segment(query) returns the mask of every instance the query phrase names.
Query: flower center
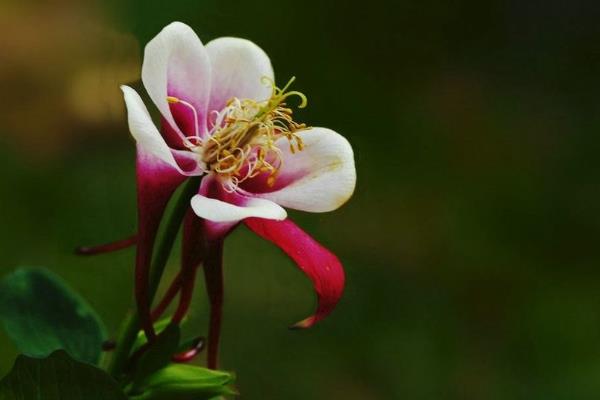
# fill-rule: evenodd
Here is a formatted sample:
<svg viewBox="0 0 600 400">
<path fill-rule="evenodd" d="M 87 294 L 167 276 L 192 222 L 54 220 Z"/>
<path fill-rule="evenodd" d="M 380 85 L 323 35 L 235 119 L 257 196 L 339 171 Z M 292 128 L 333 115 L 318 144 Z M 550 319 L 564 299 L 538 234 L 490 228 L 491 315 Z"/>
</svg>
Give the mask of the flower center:
<svg viewBox="0 0 600 400">
<path fill-rule="evenodd" d="M 293 120 L 293 110 L 287 106 L 286 99 L 292 96 L 298 96 L 301 101 L 297 108 L 304 108 L 307 103 L 306 96 L 299 91 L 287 91 L 295 78 L 291 79 L 283 88 L 277 88 L 272 80 L 263 77 L 263 80 L 272 86 L 272 93 L 269 99 L 262 101 L 232 97 L 221 112 L 213 112 L 209 137 L 201 141 L 197 132 L 194 138 L 198 143 L 189 143 L 189 147 L 193 150 L 197 148 L 207 169 L 221 176 L 229 189 L 235 190 L 241 182 L 264 173 L 268 173 L 267 184 L 270 186 L 274 185 L 277 175 L 283 164 L 282 150 L 275 144 L 280 138 L 287 138 L 291 153 L 303 150 L 303 143 L 297 132 L 307 129 L 306 125 Z M 169 98 L 170 102 L 179 102 L 187 106 L 181 99 Z"/>
</svg>

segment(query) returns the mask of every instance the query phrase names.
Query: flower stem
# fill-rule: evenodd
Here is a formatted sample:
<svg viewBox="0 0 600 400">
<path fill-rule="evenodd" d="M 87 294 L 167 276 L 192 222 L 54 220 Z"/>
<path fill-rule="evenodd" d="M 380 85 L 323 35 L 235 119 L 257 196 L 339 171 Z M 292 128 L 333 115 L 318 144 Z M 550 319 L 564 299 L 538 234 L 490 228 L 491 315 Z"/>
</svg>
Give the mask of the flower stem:
<svg viewBox="0 0 600 400">
<path fill-rule="evenodd" d="M 210 304 L 210 314 L 207 355 L 207 366 L 211 369 L 218 369 L 218 357 L 220 336 L 222 315 L 223 295 L 223 268 L 222 264 L 223 252 L 223 241 L 220 239 L 210 243 L 204 265 L 205 280 Z"/>
<path fill-rule="evenodd" d="M 179 293 L 181 289 L 182 283 L 182 278 L 180 271 L 176 276 L 173 281 L 156 307 L 151 311 L 151 317 L 153 322 L 157 321 L 164 313 L 168 307 Z"/>
<path fill-rule="evenodd" d="M 152 302 L 157 290 L 169 257 L 183 219 L 189 207 L 191 197 L 197 192 L 201 178 L 199 177 L 193 177 L 188 180 L 170 215 L 158 246 L 156 249 L 150 273 L 149 294 L 150 303 Z M 140 328 L 140 323 L 138 315 L 134 312 L 130 312 L 123 323 L 121 332 L 117 341 L 117 345 L 111 362 L 108 367 L 108 371 L 113 377 L 118 378 L 122 374 L 132 348 Z"/>
</svg>

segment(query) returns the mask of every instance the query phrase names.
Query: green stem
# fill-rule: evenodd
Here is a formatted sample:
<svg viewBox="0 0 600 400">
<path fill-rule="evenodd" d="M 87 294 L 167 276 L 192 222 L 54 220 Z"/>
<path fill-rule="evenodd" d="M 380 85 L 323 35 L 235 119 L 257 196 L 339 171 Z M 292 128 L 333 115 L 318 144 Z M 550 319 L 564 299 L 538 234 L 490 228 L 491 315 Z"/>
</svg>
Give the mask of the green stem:
<svg viewBox="0 0 600 400">
<path fill-rule="evenodd" d="M 170 215 L 163 233 L 159 244 L 156 249 L 150 273 L 149 294 L 150 303 L 154 299 L 171 251 L 173 246 L 183 219 L 189 207 L 191 197 L 197 192 L 201 178 L 197 177 L 193 177 L 188 180 Z M 122 374 L 133 345 L 140 329 L 140 325 L 138 315 L 134 312 L 130 312 L 123 323 L 121 331 L 117 341 L 117 346 L 107 370 L 113 377 L 117 378 Z"/>
</svg>

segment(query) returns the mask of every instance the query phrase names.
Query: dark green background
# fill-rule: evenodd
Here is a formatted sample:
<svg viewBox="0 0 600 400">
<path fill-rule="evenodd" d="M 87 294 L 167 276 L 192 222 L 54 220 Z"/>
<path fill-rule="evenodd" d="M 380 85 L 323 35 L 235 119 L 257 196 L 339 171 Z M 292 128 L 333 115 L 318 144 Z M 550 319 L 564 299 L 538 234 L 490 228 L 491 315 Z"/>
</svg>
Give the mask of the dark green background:
<svg viewBox="0 0 600 400">
<path fill-rule="evenodd" d="M 342 209 L 325 215 L 290 213 L 299 224 L 339 255 L 347 271 L 346 294 L 330 318 L 307 332 L 287 331 L 286 326 L 310 314 L 315 301 L 309 283 L 277 249 L 241 228 L 231 236 L 226 245 L 226 301 L 222 350 L 223 368 L 236 371 L 242 399 L 593 399 L 600 393 L 600 274 L 596 249 L 600 230 L 600 126 L 598 92 L 600 81 L 600 9 L 595 1 L 407 1 L 371 0 L 367 2 L 321 1 L 114 1 L 97 5 L 110 16 L 114 29 L 133 33 L 143 45 L 172 19 L 189 23 L 204 41 L 224 35 L 245 37 L 259 44 L 270 56 L 280 81 L 296 75 L 298 88 L 309 96 L 309 107 L 299 115 L 310 124 L 330 127 L 347 137 L 355 149 L 358 183 L 354 198 Z M 69 252 L 75 245 L 99 242 L 130 234 L 135 228 L 134 147 L 123 119 L 110 133 L 88 138 L 81 128 L 66 151 L 51 160 L 35 161 L 8 140 L 0 149 L 0 245 L 3 273 L 19 265 L 46 265 L 64 277 L 96 307 L 113 333 L 131 301 L 133 251 L 79 260 Z M 193 314 L 186 328 L 189 334 L 206 334 L 206 298 L 199 282 Z M 0 332 L 0 372 L 6 372 L 17 354 Z M 32 96 L 45 96 L 34 87 L 26 88 Z"/>
</svg>

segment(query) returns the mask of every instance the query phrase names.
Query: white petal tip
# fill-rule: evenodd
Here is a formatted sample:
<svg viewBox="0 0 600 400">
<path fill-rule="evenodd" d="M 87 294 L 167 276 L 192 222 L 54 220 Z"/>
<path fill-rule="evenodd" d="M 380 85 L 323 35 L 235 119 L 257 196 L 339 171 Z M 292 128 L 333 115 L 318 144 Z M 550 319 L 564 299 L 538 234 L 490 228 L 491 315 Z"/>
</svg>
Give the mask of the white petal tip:
<svg viewBox="0 0 600 400">
<path fill-rule="evenodd" d="M 221 200 L 210 198 L 200 195 L 195 195 L 191 200 L 191 206 L 194 212 L 200 217 L 213 222 L 236 222 L 244 219 L 253 217 L 277 220 L 282 220 L 287 218 L 287 212 L 280 206 L 268 200 L 253 198 L 247 199 L 246 203 L 242 205 L 235 205 Z"/>
</svg>

